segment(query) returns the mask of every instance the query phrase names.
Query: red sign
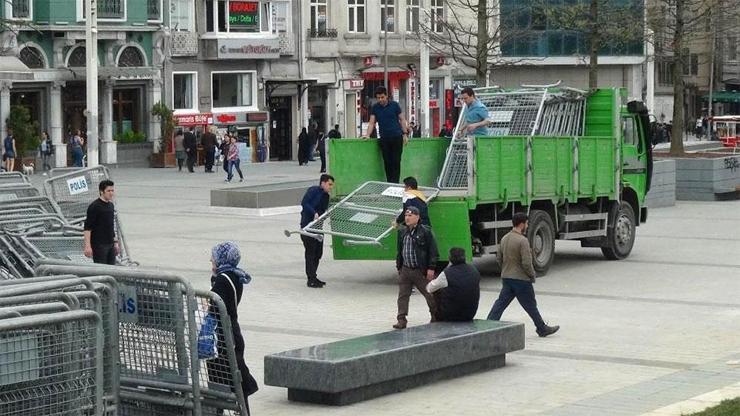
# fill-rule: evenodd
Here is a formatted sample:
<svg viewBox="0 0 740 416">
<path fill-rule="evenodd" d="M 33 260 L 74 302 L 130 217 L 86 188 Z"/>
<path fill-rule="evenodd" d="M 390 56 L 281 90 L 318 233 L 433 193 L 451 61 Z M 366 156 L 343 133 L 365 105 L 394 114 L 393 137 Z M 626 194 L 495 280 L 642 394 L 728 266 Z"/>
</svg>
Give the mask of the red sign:
<svg viewBox="0 0 740 416">
<path fill-rule="evenodd" d="M 216 116 L 216 120 L 220 123 L 224 123 L 235 122 L 236 120 L 236 115 L 232 114 L 218 114 L 220 115 Z"/>
<path fill-rule="evenodd" d="M 259 2 L 234 1 L 230 1 L 229 4 L 229 11 L 232 13 L 240 13 L 257 12 L 259 8 Z"/>
<path fill-rule="evenodd" d="M 246 118 L 247 122 L 264 122 L 268 121 L 268 113 L 266 112 L 256 112 L 254 113 L 248 113 L 246 114 Z"/>
<path fill-rule="evenodd" d="M 174 115 L 175 120 L 177 125 L 182 126 L 192 126 L 212 124 L 213 120 L 213 115 L 210 113 L 200 113 L 198 114 L 190 114 Z"/>
<path fill-rule="evenodd" d="M 439 105 L 438 100 L 434 99 L 436 100 L 429 100 L 429 108 L 431 109 L 435 109 L 439 108 Z"/>
</svg>

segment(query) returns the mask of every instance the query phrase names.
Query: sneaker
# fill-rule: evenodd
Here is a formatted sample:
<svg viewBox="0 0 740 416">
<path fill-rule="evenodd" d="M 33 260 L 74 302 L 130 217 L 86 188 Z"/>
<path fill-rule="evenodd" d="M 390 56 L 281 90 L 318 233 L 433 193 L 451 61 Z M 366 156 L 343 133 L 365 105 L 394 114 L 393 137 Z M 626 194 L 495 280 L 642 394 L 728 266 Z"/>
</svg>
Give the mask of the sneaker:
<svg viewBox="0 0 740 416">
<path fill-rule="evenodd" d="M 307 287 L 314 288 L 321 288 L 324 286 L 315 279 L 312 279 L 307 281 Z"/>
<path fill-rule="evenodd" d="M 546 337 L 555 333 L 561 328 L 557 325 L 553 326 L 549 326 L 545 325 L 545 327 L 540 330 L 539 329 L 536 331 L 540 338 L 541 337 Z"/>
</svg>

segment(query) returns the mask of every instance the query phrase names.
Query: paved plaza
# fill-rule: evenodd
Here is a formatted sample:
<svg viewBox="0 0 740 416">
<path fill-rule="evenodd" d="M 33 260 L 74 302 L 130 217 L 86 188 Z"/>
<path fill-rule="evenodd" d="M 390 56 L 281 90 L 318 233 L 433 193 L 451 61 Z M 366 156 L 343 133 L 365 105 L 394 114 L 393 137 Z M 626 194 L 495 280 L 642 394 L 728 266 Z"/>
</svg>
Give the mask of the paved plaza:
<svg viewBox="0 0 740 416">
<path fill-rule="evenodd" d="M 146 267 L 155 266 L 182 274 L 198 288 L 209 288 L 211 246 L 226 239 L 236 241 L 242 249 L 242 266 L 254 277 L 238 310 L 247 346 L 246 360 L 262 389 L 249 399 L 254 415 L 570 415 L 637 415 L 738 383 L 740 374 L 740 202 L 680 202 L 674 207 L 651 210 L 647 223 L 640 227 L 634 249 L 628 260 L 613 262 L 605 260 L 598 249 L 583 249 L 575 242 L 558 242 L 556 260 L 548 275 L 535 284 L 541 312 L 549 323 L 561 325 L 561 331 L 547 339 L 538 338 L 528 317 L 514 302 L 502 319 L 526 323 L 526 350 L 509 354 L 504 368 L 437 383 L 340 408 L 289 402 L 285 389 L 262 385 L 263 356 L 271 353 L 390 330 L 396 316 L 396 270 L 390 261 L 334 261 L 327 243 L 318 276 L 329 284 L 323 289 L 307 289 L 303 269 L 303 249 L 299 237 L 285 238 L 283 229 L 298 229 L 298 213 L 264 216 L 251 215 L 245 210 L 226 210 L 209 207 L 209 190 L 243 185 L 223 183 L 223 175 L 201 173 L 179 173 L 174 169 L 113 169 L 118 207 L 132 257 Z M 301 167 L 294 163 L 246 164 L 244 185 L 318 179 L 319 164 Z M 484 320 L 501 286 L 493 258 L 475 260 L 483 275 L 478 318 Z M 409 326 L 428 322 L 428 313 L 421 295 L 412 298 Z"/>
</svg>

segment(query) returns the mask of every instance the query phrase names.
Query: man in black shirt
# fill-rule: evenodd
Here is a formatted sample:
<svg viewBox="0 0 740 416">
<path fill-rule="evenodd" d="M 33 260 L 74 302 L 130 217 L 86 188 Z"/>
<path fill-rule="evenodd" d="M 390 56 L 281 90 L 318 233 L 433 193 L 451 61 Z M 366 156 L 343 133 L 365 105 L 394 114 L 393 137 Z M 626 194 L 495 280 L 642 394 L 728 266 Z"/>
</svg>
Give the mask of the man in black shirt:
<svg viewBox="0 0 740 416">
<path fill-rule="evenodd" d="M 92 257 L 95 263 L 100 263 L 114 265 L 116 264 L 116 257 L 119 253 L 119 247 L 114 228 L 115 220 L 115 210 L 112 202 L 114 195 L 114 183 L 109 180 L 102 180 L 99 185 L 99 189 L 100 197 L 89 205 L 87 211 L 87 215 L 84 226 L 84 255 L 88 257 Z"/>
<path fill-rule="evenodd" d="M 208 130 L 202 137 L 201 141 L 205 152 L 205 173 L 214 173 L 213 169 L 216 144 L 216 137 L 212 130 Z"/>
<path fill-rule="evenodd" d="M 478 307 L 480 295 L 480 275 L 476 268 L 466 262 L 464 249 L 459 247 L 450 248 L 449 257 L 450 265 L 435 279 L 428 284 L 426 288 L 429 293 L 433 293 L 436 303 L 436 320 L 441 321 L 469 321 L 474 318 Z"/>
</svg>

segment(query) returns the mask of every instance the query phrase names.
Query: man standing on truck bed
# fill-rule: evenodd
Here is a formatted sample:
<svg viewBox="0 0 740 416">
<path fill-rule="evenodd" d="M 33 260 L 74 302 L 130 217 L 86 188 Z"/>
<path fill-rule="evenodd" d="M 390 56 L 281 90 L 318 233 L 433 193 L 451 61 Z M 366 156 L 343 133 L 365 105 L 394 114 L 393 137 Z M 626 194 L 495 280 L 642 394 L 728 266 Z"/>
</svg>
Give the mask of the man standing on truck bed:
<svg viewBox="0 0 740 416">
<path fill-rule="evenodd" d="M 478 136 L 488 136 L 488 129 L 485 127 L 489 124 L 488 117 L 488 110 L 480 101 L 475 98 L 475 93 L 471 87 L 465 87 L 461 93 L 461 97 L 466 104 L 465 117 L 466 127 L 465 131 L 467 135 Z"/>
<path fill-rule="evenodd" d="M 512 217 L 513 229 L 502 238 L 497 254 L 497 259 L 501 267 L 502 289 L 489 314 L 487 319 L 498 321 L 512 300 L 516 298 L 520 304 L 534 322 L 537 334 L 541 337 L 546 337 L 558 331 L 560 326 L 550 326 L 546 325 L 538 310 L 533 287 L 536 278 L 532 260 L 532 252 L 528 240 L 524 235 L 528 224 L 528 218 L 525 213 L 519 212 Z"/>
<path fill-rule="evenodd" d="M 382 86 L 375 88 L 375 96 L 378 102 L 372 106 L 371 111 L 367 134 L 362 139 L 366 139 L 371 136 L 374 131 L 376 120 L 379 126 L 380 137 L 378 142 L 381 149 L 386 177 L 386 182 L 398 183 L 400 178 L 400 169 L 403 146 L 407 143 L 409 130 L 408 125 L 402 110 L 398 103 L 389 99 L 386 88 Z"/>
</svg>

